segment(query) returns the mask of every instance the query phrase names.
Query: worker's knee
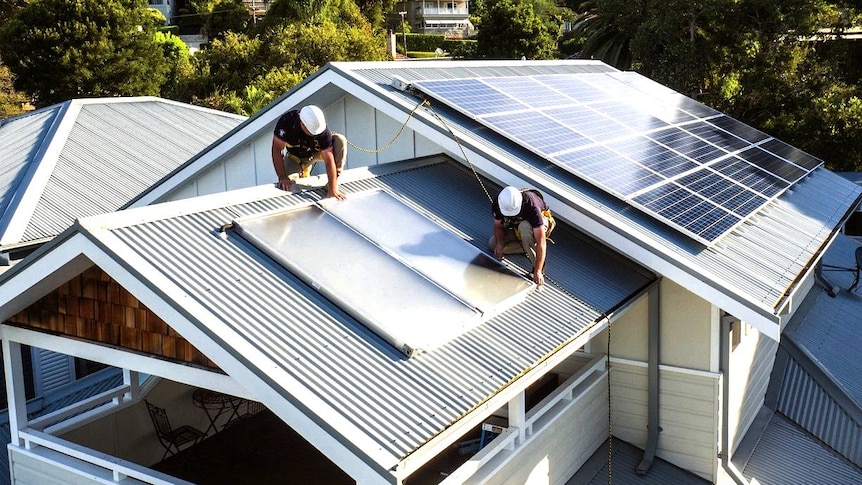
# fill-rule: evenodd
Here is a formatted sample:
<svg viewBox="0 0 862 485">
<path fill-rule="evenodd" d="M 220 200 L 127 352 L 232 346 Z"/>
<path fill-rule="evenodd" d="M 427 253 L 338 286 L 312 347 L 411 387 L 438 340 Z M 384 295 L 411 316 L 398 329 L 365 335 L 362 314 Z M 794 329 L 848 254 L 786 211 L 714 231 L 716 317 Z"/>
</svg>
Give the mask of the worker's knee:
<svg viewBox="0 0 862 485">
<path fill-rule="evenodd" d="M 340 172 L 344 167 L 346 159 L 346 150 L 347 142 L 345 136 L 339 133 L 333 133 L 333 155 L 337 170 Z"/>
</svg>

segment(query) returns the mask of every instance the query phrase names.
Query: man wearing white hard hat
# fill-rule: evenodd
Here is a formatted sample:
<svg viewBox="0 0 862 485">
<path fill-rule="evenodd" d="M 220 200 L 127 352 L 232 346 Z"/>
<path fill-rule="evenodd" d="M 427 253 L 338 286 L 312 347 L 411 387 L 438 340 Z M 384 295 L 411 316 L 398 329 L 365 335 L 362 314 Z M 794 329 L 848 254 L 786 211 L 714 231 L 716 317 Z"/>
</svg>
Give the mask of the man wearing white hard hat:
<svg viewBox="0 0 862 485">
<path fill-rule="evenodd" d="M 493 234 L 488 243 L 489 250 L 498 258 L 502 258 L 504 254 L 524 253 L 533 264 L 532 275 L 534 282 L 538 285 L 544 285 L 544 269 L 546 256 L 547 236 L 553 220 L 549 209 L 540 192 L 534 189 L 521 190 L 508 185 L 500 193 L 492 205 L 493 220 Z"/>
<path fill-rule="evenodd" d="M 277 188 L 290 191 L 292 183 L 291 175 L 296 174 L 300 177 L 308 177 L 315 163 L 323 160 L 327 175 L 327 197 L 345 198 L 338 189 L 338 178 L 344 165 L 346 154 L 346 140 L 343 135 L 332 132 L 327 126 L 323 112 L 317 106 L 309 105 L 299 110 L 291 110 L 280 117 L 275 126 L 272 144 L 272 157 L 274 168 L 278 178 Z"/>
</svg>

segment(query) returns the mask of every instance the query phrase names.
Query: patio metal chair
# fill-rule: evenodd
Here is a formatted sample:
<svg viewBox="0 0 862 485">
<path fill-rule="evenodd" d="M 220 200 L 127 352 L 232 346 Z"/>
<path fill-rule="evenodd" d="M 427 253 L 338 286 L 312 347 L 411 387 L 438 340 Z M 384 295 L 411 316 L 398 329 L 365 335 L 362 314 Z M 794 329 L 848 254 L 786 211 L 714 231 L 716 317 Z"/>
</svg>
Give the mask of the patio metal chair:
<svg viewBox="0 0 862 485">
<path fill-rule="evenodd" d="M 171 425 L 165 409 L 154 405 L 148 401 L 145 401 L 158 438 L 160 442 L 165 449 L 162 459 L 163 460 L 170 454 L 172 455 L 179 452 L 182 446 L 191 443 L 192 445 L 196 444 L 206 436 L 201 430 L 189 425 L 184 425 L 174 429 Z"/>
</svg>

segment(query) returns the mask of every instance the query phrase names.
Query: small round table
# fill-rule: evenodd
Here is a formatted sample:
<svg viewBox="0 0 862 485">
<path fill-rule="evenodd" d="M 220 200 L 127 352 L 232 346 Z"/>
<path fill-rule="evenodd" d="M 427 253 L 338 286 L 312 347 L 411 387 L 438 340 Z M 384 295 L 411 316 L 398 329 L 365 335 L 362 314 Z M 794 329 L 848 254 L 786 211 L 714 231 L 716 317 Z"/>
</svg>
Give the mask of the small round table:
<svg viewBox="0 0 862 485">
<path fill-rule="evenodd" d="M 229 413 L 226 425 L 239 417 L 239 412 L 240 406 L 244 399 L 238 397 L 229 395 L 206 389 L 196 389 L 193 393 L 193 402 L 196 407 L 202 408 L 205 412 L 210 423 L 204 434 L 208 436 L 211 430 L 217 432 L 216 422 L 223 414 Z"/>
</svg>

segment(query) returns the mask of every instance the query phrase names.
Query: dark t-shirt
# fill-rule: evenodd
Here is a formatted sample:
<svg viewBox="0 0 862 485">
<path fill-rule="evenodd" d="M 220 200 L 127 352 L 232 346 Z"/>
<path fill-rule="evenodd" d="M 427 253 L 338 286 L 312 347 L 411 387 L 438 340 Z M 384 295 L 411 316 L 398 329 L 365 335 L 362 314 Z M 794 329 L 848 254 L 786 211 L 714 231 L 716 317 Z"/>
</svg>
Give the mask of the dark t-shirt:
<svg viewBox="0 0 862 485">
<path fill-rule="evenodd" d="M 492 206 L 492 212 L 495 220 L 514 219 L 520 219 L 528 221 L 531 225 L 534 228 L 543 226 L 543 217 L 541 212 L 548 209 L 547 205 L 541 197 L 535 193 L 530 191 L 522 191 L 522 202 L 521 209 L 518 215 L 509 217 L 504 217 L 500 211 L 498 201 L 494 200 Z"/>
<path fill-rule="evenodd" d="M 333 143 L 331 130 L 327 128 L 321 133 L 315 136 L 309 136 L 303 130 L 301 124 L 298 110 L 292 110 L 281 116 L 277 122 L 274 131 L 274 136 L 285 142 L 287 146 L 288 153 L 292 154 L 302 159 L 309 158 L 318 152 L 332 147 Z"/>
</svg>

